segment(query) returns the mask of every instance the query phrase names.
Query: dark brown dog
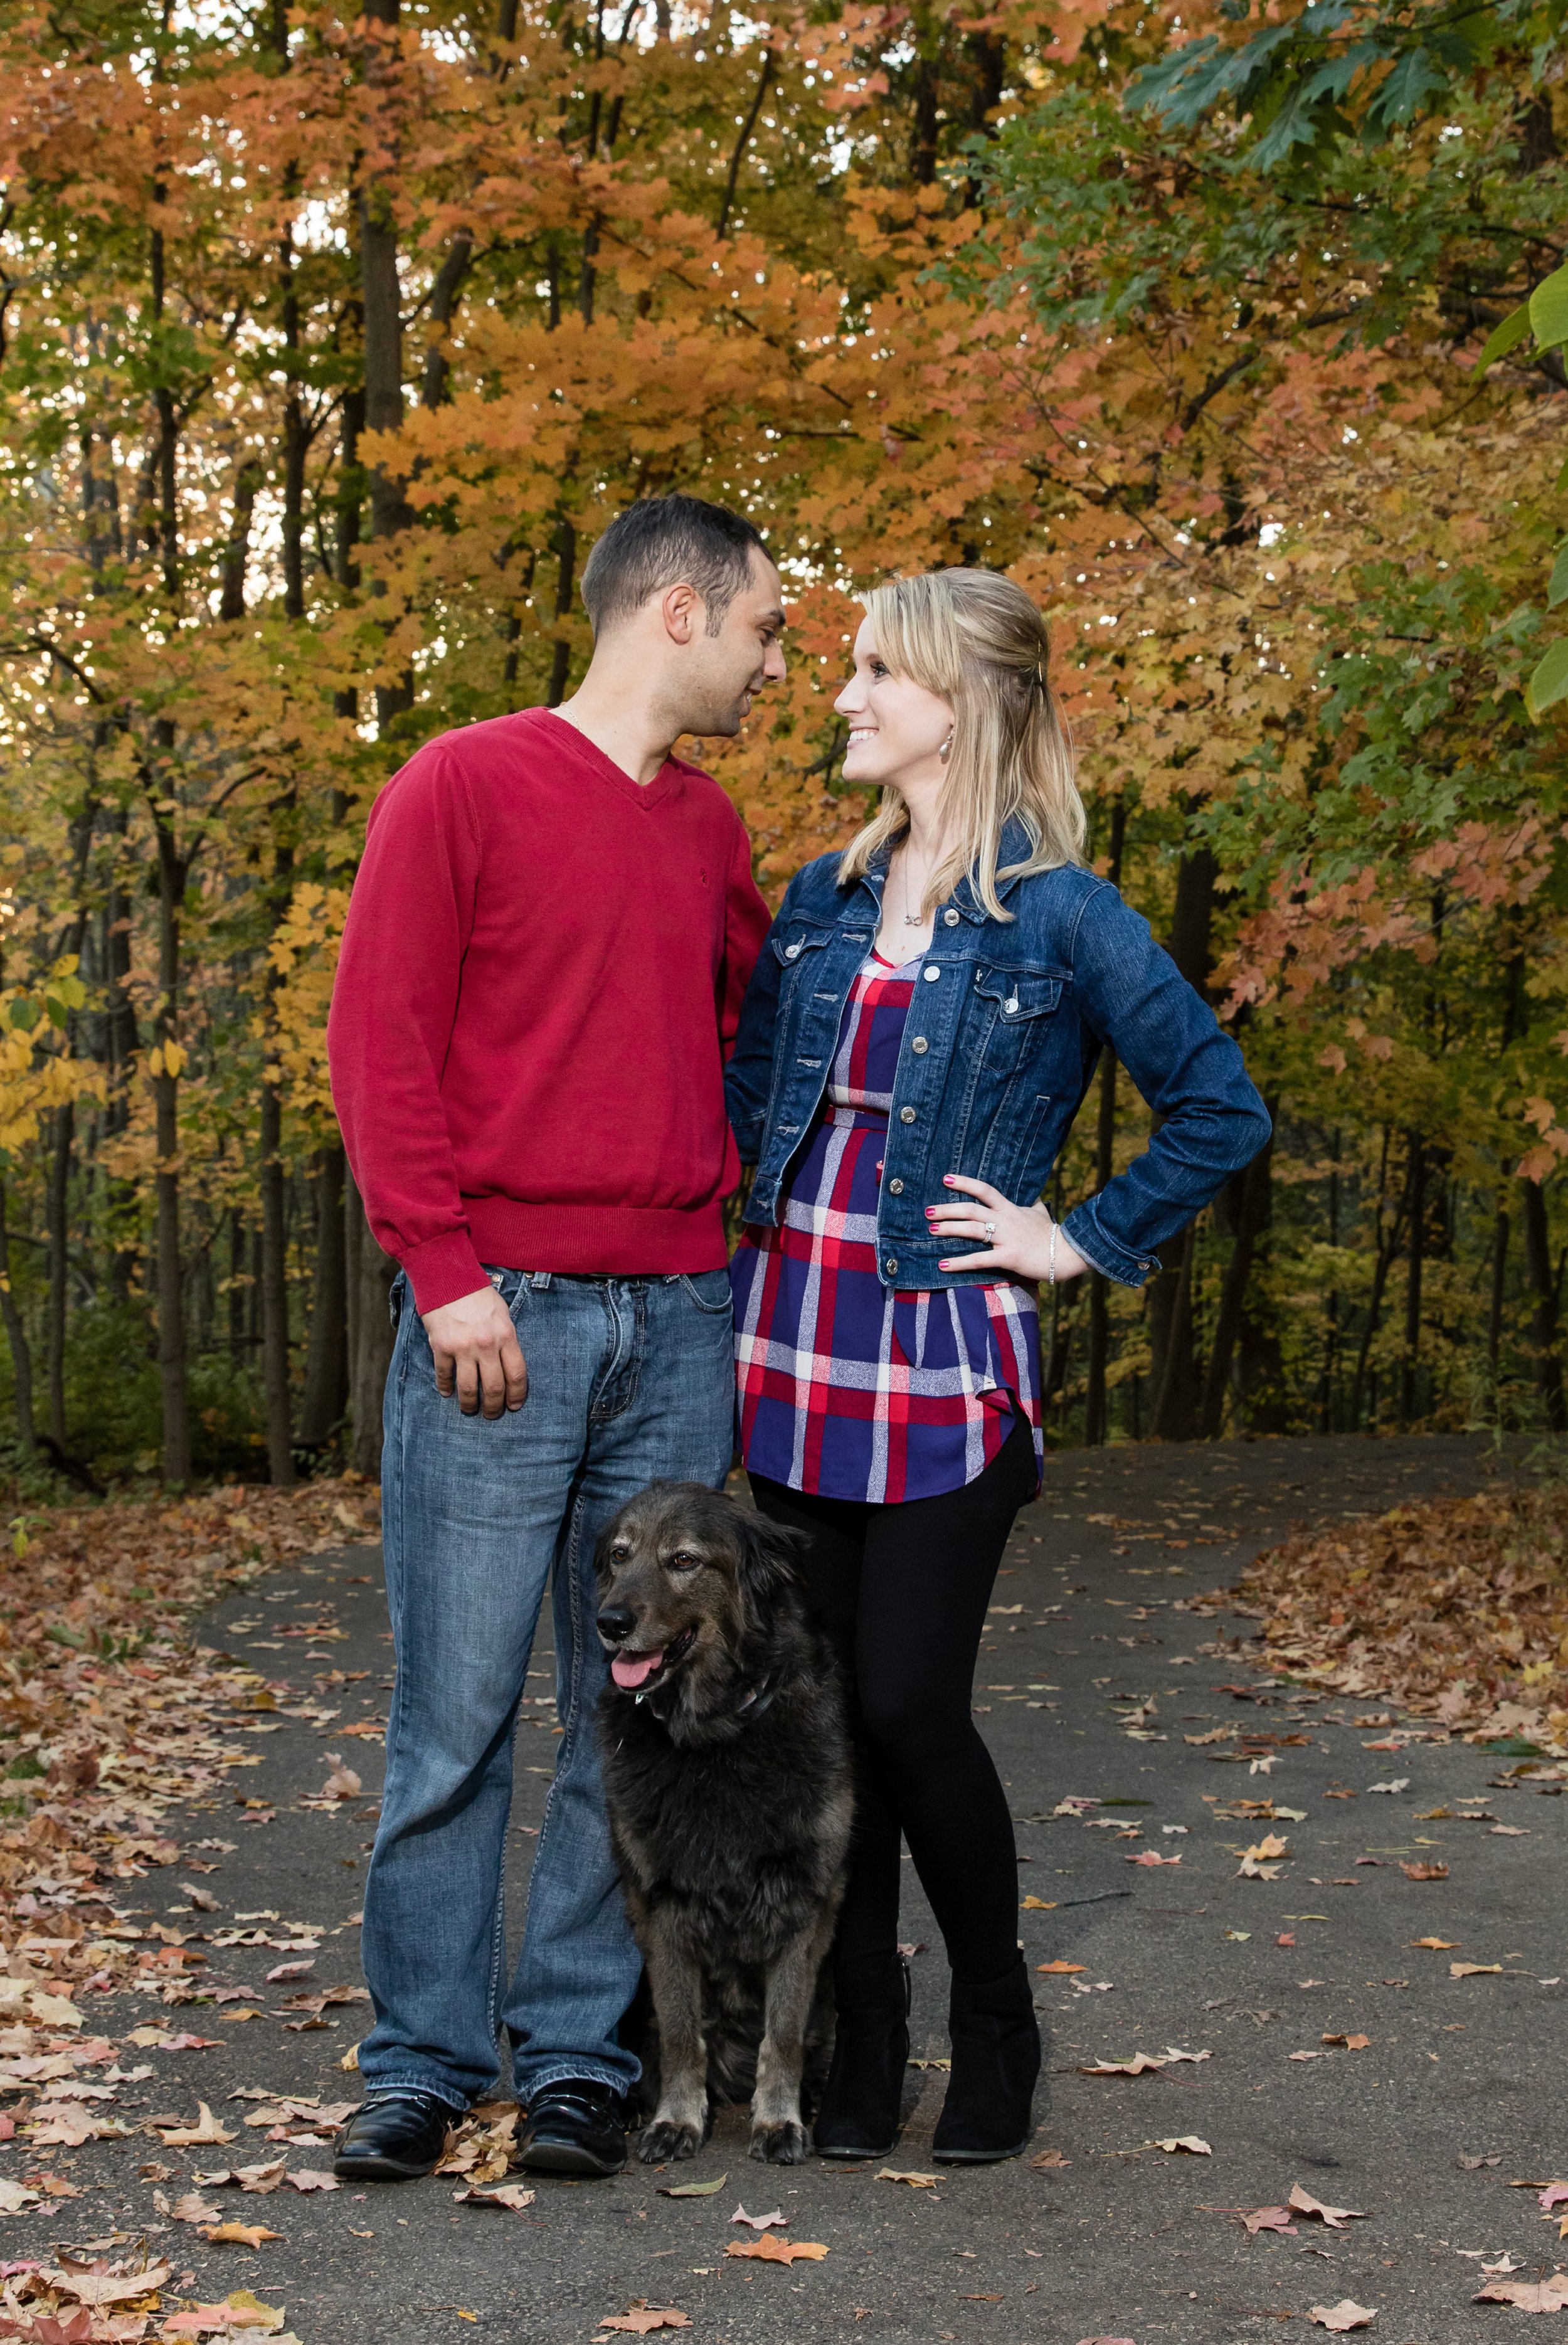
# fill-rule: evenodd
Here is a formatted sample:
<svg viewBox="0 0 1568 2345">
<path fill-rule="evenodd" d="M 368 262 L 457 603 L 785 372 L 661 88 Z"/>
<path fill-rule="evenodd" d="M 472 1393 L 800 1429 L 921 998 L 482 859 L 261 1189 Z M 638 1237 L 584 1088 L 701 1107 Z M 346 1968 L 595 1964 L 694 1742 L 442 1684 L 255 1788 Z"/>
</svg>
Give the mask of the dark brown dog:
<svg viewBox="0 0 1568 2345">
<path fill-rule="evenodd" d="M 638 2147 L 646 2163 L 691 2157 L 707 2137 L 713 2102 L 751 2098 L 751 2156 L 779 2163 L 799 2163 L 808 2147 L 800 2102 L 803 2071 L 830 2050 L 830 2004 L 823 2002 L 823 1965 L 842 1894 L 852 1802 L 850 1757 L 840 1690 L 826 1645 L 807 1619 L 794 1579 L 799 1538 L 697 1484 L 657 1484 L 623 1508 L 598 1546 L 599 1631 L 613 1663 L 600 1713 L 609 1821 L 633 1925 L 643 1950 L 657 2025 L 657 2106 Z"/>
</svg>

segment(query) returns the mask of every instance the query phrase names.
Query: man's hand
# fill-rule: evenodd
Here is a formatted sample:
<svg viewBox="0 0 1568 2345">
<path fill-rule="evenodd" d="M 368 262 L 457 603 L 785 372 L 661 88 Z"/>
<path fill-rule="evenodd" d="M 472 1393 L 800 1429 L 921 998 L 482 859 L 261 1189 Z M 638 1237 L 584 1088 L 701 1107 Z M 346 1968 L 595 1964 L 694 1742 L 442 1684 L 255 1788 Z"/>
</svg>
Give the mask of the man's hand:
<svg viewBox="0 0 1568 2345">
<path fill-rule="evenodd" d="M 456 1393 L 462 1413 L 471 1415 L 481 1412 L 489 1420 L 522 1407 L 527 1396 L 528 1374 L 509 1311 L 494 1287 L 487 1285 L 422 1316 L 433 1355 L 437 1389 L 445 1397 Z"/>
</svg>

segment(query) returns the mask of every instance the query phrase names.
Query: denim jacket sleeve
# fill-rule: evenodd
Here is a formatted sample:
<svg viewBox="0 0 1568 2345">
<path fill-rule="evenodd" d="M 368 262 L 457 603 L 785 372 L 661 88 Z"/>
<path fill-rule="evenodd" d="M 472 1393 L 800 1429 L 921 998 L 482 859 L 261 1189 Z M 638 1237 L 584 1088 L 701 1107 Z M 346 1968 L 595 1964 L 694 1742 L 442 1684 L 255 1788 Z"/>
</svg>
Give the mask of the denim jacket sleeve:
<svg viewBox="0 0 1568 2345">
<path fill-rule="evenodd" d="M 1271 1134 L 1270 1118 L 1246 1070 L 1241 1050 L 1153 937 L 1147 923 L 1105 882 L 1084 901 L 1074 928 L 1071 965 L 1081 1011 L 1087 1025 L 1114 1049 L 1159 1122 L 1145 1152 L 1062 1223 L 1067 1241 L 1096 1268 L 1117 1282 L 1137 1286 L 1156 1265 L 1151 1257 L 1210 1201 L 1231 1174 L 1247 1165 Z"/>
<path fill-rule="evenodd" d="M 774 1040 L 782 969 L 772 941 L 791 910 L 798 888 L 798 878 L 792 880 L 760 950 L 744 998 L 735 1045 L 725 1071 L 726 1096 L 728 1117 L 742 1163 L 754 1165 L 760 1156 L 772 1084 Z"/>
</svg>

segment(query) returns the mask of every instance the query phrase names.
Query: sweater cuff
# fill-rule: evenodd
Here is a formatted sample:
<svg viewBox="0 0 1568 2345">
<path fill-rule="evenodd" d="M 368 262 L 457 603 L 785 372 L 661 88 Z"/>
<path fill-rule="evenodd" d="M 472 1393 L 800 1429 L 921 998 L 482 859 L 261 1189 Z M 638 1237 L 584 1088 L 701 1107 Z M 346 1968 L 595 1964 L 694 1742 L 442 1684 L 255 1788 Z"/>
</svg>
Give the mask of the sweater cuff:
<svg viewBox="0 0 1568 2345">
<path fill-rule="evenodd" d="M 1093 1199 L 1074 1209 L 1060 1224 L 1063 1234 L 1091 1266 L 1113 1281 L 1135 1289 L 1162 1266 L 1157 1257 L 1135 1255 L 1100 1227 Z"/>
<path fill-rule="evenodd" d="M 480 1262 L 469 1232 L 465 1229 L 424 1242 L 398 1257 L 413 1292 L 415 1306 L 421 1316 L 491 1284 Z"/>
</svg>

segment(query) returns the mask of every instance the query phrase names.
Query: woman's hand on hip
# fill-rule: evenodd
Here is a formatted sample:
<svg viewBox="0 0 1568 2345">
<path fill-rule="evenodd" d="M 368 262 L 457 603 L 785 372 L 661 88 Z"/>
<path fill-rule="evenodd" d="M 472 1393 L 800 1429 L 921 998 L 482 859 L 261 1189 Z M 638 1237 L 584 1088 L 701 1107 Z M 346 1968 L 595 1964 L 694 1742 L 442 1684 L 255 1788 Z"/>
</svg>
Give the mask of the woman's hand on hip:
<svg viewBox="0 0 1568 2345">
<path fill-rule="evenodd" d="M 962 1193 L 926 1209 L 929 1226 L 941 1240 L 979 1240 L 986 1250 L 957 1255 L 938 1264 L 942 1270 L 993 1269 L 1030 1282 L 1064 1281 L 1079 1275 L 1091 1267 L 1058 1230 L 1043 1203 L 1025 1207 L 1014 1204 L 990 1184 L 961 1175 L 947 1175 L 943 1185 Z"/>
</svg>

